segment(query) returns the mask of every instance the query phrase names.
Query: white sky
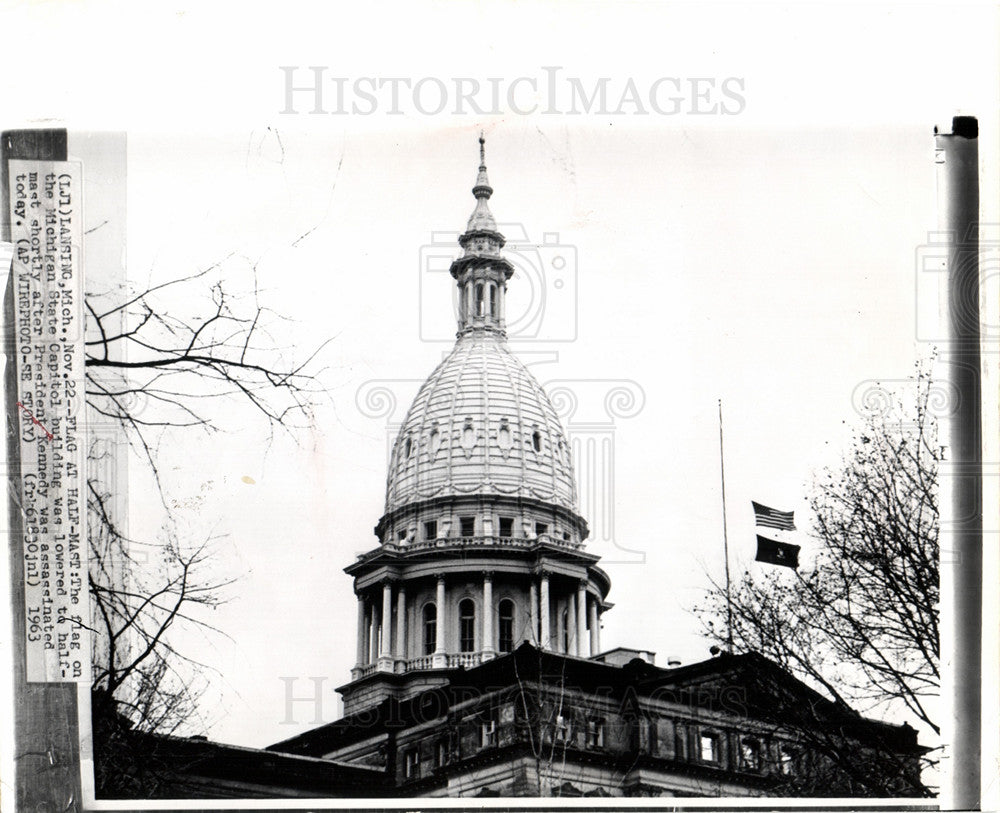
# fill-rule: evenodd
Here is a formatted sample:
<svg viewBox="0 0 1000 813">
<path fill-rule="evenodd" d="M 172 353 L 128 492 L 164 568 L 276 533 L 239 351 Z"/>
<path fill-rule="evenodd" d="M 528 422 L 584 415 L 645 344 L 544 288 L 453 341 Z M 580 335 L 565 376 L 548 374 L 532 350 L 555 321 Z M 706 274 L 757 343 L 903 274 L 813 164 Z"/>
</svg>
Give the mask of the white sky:
<svg viewBox="0 0 1000 813">
<path fill-rule="evenodd" d="M 725 401 L 729 530 L 734 576 L 754 557 L 751 498 L 796 513 L 801 528 L 809 473 L 836 460 L 855 414 L 851 398 L 862 381 L 904 379 L 929 346 L 917 338 L 915 254 L 937 222 L 932 129 L 960 112 L 980 116 L 984 177 L 996 179 L 997 17 L 995 6 L 747 5 L 510 3 L 329 8 L 287 2 L 258 14 L 230 4 L 143 11 L 129 4 L 14 4 L 8 28 L 50 26 L 51 50 L 64 56 L 62 68 L 32 63 L 32 37 L 16 38 L 1 58 L 7 126 L 54 116 L 71 127 L 129 130 L 128 270 L 132 278 L 160 280 L 210 264 L 235 251 L 257 262 L 268 305 L 296 320 L 285 335 L 302 352 L 336 335 L 325 356 L 332 398 L 299 448 L 278 440 L 266 455 L 258 430 L 240 430 L 247 413 L 235 407 L 230 433 L 167 451 L 174 498 L 186 510 L 192 533 L 228 533 L 219 567 L 244 574 L 229 603 L 212 616 L 233 642 L 191 643 L 224 677 L 208 734 L 223 741 L 262 746 L 312 727 L 307 708 L 295 709 L 299 725 L 284 725 L 284 676 L 297 677 L 296 694 L 308 694 L 310 676 L 325 677 L 324 720 L 337 717 L 333 688 L 347 681 L 354 658 L 355 602 L 344 566 L 375 543 L 372 528 L 382 512 L 387 440 L 385 421 L 364 415 L 355 401 L 360 387 L 373 380 L 397 381 L 400 418 L 419 385 L 451 344 L 421 340 L 421 313 L 427 336 L 451 332 L 450 288 L 431 274 L 421 299 L 420 251 L 434 232 L 462 230 L 473 205 L 478 129 L 485 126 L 494 215 L 501 224 L 521 224 L 533 241 L 551 232 L 576 256 L 575 296 L 553 291 L 549 306 L 575 312 L 575 341 L 516 345 L 526 362 L 533 350 L 550 354 L 532 369 L 542 383 L 559 379 L 589 399 L 603 380 L 629 379 L 645 393 L 639 414 L 615 421 L 614 536 L 619 546 L 645 554 L 641 564 L 608 545 L 590 548 L 607 559 L 615 608 L 605 616 L 602 644 L 633 646 L 692 661 L 708 657 L 708 645 L 688 611 L 712 574 L 722 574 L 717 399 Z M 661 76 L 743 78 L 746 110 L 735 116 L 457 115 L 286 116 L 276 112 L 284 106 L 279 65 L 326 65 L 335 77 L 537 77 L 551 64 L 588 85 L 605 75 L 619 91 L 630 76 L 643 89 Z M 134 524 L 158 522 L 139 493 L 130 496 Z M 996 199 L 984 191 L 983 221 L 997 222 Z M 516 275 L 510 293 L 528 307 Z"/>
</svg>

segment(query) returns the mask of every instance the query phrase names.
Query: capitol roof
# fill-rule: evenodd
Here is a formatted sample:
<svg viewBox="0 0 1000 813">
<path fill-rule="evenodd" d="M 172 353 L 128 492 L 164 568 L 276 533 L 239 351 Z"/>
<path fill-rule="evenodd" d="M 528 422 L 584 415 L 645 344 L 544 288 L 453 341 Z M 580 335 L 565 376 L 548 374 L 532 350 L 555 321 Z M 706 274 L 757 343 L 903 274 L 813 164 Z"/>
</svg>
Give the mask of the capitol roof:
<svg viewBox="0 0 1000 813">
<path fill-rule="evenodd" d="M 569 445 L 553 405 L 535 378 L 509 349 L 502 334 L 484 331 L 462 334 L 453 350 L 421 387 L 403 423 L 392 452 L 387 481 L 386 513 L 406 504 L 435 497 L 462 495 L 497 495 L 529 498 L 575 509 L 576 491 Z"/>
</svg>

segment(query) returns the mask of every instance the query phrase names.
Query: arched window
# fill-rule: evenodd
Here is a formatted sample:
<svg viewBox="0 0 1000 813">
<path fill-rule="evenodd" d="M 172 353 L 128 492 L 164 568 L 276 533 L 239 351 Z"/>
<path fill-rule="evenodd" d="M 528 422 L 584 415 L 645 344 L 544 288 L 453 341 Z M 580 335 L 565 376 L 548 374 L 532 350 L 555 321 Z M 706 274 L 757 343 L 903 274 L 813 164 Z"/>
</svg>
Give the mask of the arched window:
<svg viewBox="0 0 1000 813">
<path fill-rule="evenodd" d="M 476 444 L 476 437 L 472 417 L 466 417 L 462 432 L 461 440 L 461 444 L 468 456 Z"/>
<path fill-rule="evenodd" d="M 508 419 L 505 417 L 500 419 L 500 425 L 497 432 L 497 443 L 505 457 L 509 452 L 513 445 L 513 438 Z"/>
<path fill-rule="evenodd" d="M 537 429 L 532 432 L 532 443 L 533 447 L 536 452 L 540 452 L 542 448 L 542 437 L 540 432 Z"/>
<path fill-rule="evenodd" d="M 436 632 L 437 618 L 436 607 L 432 602 L 423 607 L 423 634 L 424 654 L 429 655 L 433 654 L 436 648 Z"/>
<path fill-rule="evenodd" d="M 477 283 L 475 288 L 476 300 L 476 315 L 480 317 L 485 317 L 485 306 L 484 287 L 483 283 Z"/>
<path fill-rule="evenodd" d="M 493 319 L 498 318 L 497 301 L 497 289 L 495 285 L 490 285 L 489 289 L 490 299 L 490 315 Z"/>
<path fill-rule="evenodd" d="M 412 443 L 411 439 L 408 435 L 405 439 L 404 448 L 404 454 L 407 458 L 411 456 L 412 452 Z"/>
<path fill-rule="evenodd" d="M 568 653 L 570 648 L 569 614 L 567 609 L 563 609 L 562 614 L 562 625 L 563 637 L 562 646 L 563 652 Z"/>
<path fill-rule="evenodd" d="M 462 600 L 459 605 L 459 622 L 460 652 L 471 652 L 475 650 L 475 606 L 473 601 L 467 598 Z"/>
<path fill-rule="evenodd" d="M 499 650 L 502 652 L 511 652 L 514 647 L 514 604 L 510 599 L 505 599 L 500 602 L 498 618 L 499 624 Z"/>
</svg>

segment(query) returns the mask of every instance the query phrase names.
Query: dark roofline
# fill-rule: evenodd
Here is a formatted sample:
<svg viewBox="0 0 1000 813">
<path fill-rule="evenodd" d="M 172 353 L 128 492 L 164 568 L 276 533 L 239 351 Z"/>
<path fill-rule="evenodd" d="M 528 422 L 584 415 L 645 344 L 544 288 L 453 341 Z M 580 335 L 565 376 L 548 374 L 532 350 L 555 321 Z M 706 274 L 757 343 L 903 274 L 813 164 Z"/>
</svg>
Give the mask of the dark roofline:
<svg viewBox="0 0 1000 813">
<path fill-rule="evenodd" d="M 201 739 L 133 732 L 128 732 L 136 748 L 149 754 L 160 775 L 169 772 L 170 779 L 158 797 L 170 797 L 172 784 L 175 792 L 182 792 L 186 786 L 199 781 L 230 782 L 246 785 L 282 788 L 293 787 L 298 791 L 319 798 L 337 796 L 377 797 L 386 795 L 393 786 L 384 769 L 368 767 L 293 753 L 251 748 Z"/>
<path fill-rule="evenodd" d="M 728 676 L 736 683 L 751 681 L 754 675 L 765 674 L 791 693 L 800 696 L 834 722 L 857 735 L 888 737 L 901 748 L 917 753 L 926 750 L 917 744 L 915 729 L 868 718 L 825 697 L 768 659 L 756 653 L 724 654 L 704 661 L 673 668 L 657 667 L 637 658 L 622 666 L 541 650 L 526 642 L 512 652 L 470 668 L 433 670 L 448 683 L 401 701 L 389 697 L 375 706 L 270 746 L 266 750 L 299 753 L 323 753 L 353 742 L 404 728 L 410 721 L 425 720 L 429 702 L 445 714 L 455 705 L 474 697 L 508 689 L 522 683 L 564 674 L 573 687 L 586 692 L 588 684 L 612 690 L 611 697 L 622 698 L 629 689 L 639 698 L 660 689 L 676 690 L 675 701 L 711 710 L 718 699 L 699 690 L 699 684 L 705 677 Z M 375 673 L 394 684 L 406 684 L 407 674 Z"/>
</svg>

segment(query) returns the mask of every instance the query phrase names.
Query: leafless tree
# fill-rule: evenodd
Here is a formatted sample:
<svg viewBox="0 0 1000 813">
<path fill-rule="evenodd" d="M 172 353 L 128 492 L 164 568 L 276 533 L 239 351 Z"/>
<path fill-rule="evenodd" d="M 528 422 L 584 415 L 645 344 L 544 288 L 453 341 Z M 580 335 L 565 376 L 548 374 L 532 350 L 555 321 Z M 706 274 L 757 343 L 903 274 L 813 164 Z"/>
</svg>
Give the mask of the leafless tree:
<svg viewBox="0 0 1000 813">
<path fill-rule="evenodd" d="M 215 632 L 203 611 L 219 605 L 234 577 L 212 575 L 213 538 L 192 542 L 180 528 L 184 524 L 167 497 L 160 466 L 162 444 L 190 438 L 191 433 L 220 431 L 220 415 L 229 415 L 242 404 L 265 424 L 270 439 L 275 430 L 290 431 L 309 425 L 314 405 L 325 392 L 314 368 L 317 352 L 298 362 L 286 362 L 287 351 L 277 346 L 273 331 L 283 320 L 261 304 L 254 267 L 247 267 L 242 287 L 228 275 L 239 258 L 230 257 L 201 271 L 133 291 L 123 287 L 86 293 L 86 395 L 91 427 L 97 428 L 89 451 L 87 485 L 90 568 L 94 646 L 92 693 L 98 788 L 112 795 L 148 795 L 158 780 L 153 735 L 172 734 L 196 717 L 198 699 L 205 686 L 203 666 L 174 647 L 170 632 L 183 624 Z M 127 531 L 125 483 L 115 476 L 115 456 L 130 447 L 146 469 L 164 507 L 162 530 L 156 539 L 134 539 Z"/>
<path fill-rule="evenodd" d="M 940 733 L 932 704 L 939 691 L 939 573 L 937 475 L 941 454 L 933 408 L 941 395 L 923 366 L 918 364 L 912 403 L 883 391 L 871 404 L 840 465 L 816 476 L 808 501 L 814 518 L 811 535 L 817 547 L 816 557 L 797 571 L 776 567 L 763 573 L 747 574 L 733 586 L 729 601 L 724 587 L 715 583 L 698 612 L 711 636 L 725 646 L 730 636 L 726 618 L 731 610 L 733 646 L 739 651 L 759 652 L 830 696 L 845 712 L 851 707 L 913 721 L 926 731 Z M 891 789 L 889 778 L 899 774 L 890 748 L 873 753 L 830 738 L 822 744 L 842 768 L 851 767 L 856 780 L 874 796 Z M 803 732 L 810 722 L 808 709 L 798 709 L 799 721 L 789 708 L 789 726 Z M 925 795 L 930 791 L 917 780 L 913 791 Z"/>
</svg>

